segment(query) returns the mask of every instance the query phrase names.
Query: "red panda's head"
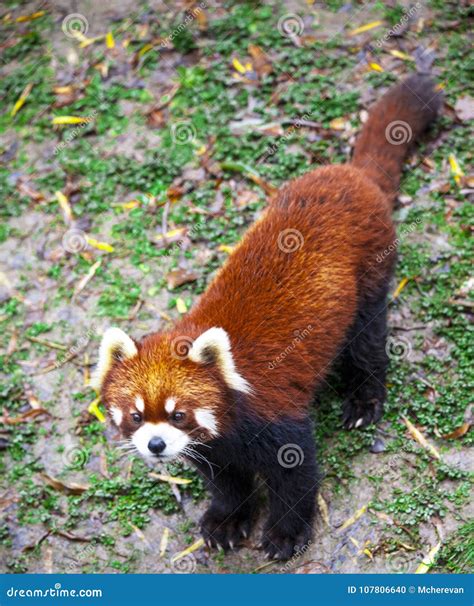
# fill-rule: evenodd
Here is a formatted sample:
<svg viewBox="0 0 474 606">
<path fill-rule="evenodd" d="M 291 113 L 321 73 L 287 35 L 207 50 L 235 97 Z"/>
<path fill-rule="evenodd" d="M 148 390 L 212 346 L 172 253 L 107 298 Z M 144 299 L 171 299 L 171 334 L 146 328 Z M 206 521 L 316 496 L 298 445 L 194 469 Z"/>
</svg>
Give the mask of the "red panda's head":
<svg viewBox="0 0 474 606">
<path fill-rule="evenodd" d="M 150 461 L 163 460 L 191 453 L 193 444 L 205 443 L 219 436 L 233 415 L 229 407 L 229 393 L 233 390 L 249 393 L 250 387 L 246 380 L 237 372 L 228 335 L 223 328 L 212 327 L 201 334 L 194 341 L 180 342 L 180 337 L 172 333 L 150 335 L 139 342 L 135 342 L 119 328 L 110 328 L 104 333 L 99 352 L 99 360 L 91 384 L 101 394 L 102 400 L 122 434 L 144 458 Z"/>
</svg>

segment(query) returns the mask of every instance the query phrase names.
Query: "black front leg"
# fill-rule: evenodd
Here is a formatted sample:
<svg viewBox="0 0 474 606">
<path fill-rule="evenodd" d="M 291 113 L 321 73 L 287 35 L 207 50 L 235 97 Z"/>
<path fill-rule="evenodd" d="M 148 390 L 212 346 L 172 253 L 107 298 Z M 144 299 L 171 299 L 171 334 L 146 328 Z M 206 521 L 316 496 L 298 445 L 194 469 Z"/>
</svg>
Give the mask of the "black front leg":
<svg viewBox="0 0 474 606">
<path fill-rule="evenodd" d="M 268 451 L 268 465 L 263 472 L 269 495 L 270 513 L 264 529 L 262 545 L 268 557 L 279 559 L 288 559 L 309 543 L 312 535 L 312 527 L 320 478 L 317 467 L 314 442 L 309 419 L 302 421 L 289 420 L 276 424 L 271 430 L 272 449 Z"/>
<path fill-rule="evenodd" d="M 256 498 L 254 482 L 254 474 L 250 472 L 243 472 L 232 464 L 227 464 L 211 473 L 209 468 L 198 466 L 199 471 L 204 475 L 206 482 L 206 488 L 210 491 L 212 498 L 211 504 L 201 519 L 201 531 L 204 539 L 210 547 L 221 547 L 225 550 L 238 546 L 241 541 L 249 536 L 255 516 L 256 504 Z"/>
</svg>

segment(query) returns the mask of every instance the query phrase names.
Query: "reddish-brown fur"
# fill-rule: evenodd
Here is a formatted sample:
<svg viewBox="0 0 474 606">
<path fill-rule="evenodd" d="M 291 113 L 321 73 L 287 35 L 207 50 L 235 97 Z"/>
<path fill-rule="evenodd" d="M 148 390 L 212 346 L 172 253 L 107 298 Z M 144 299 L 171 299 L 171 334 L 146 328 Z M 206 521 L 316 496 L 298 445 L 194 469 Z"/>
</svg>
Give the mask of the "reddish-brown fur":
<svg viewBox="0 0 474 606">
<path fill-rule="evenodd" d="M 216 369 L 200 366 L 170 354 L 176 339 L 183 337 L 193 340 L 213 325 L 228 331 L 237 370 L 255 390 L 248 400 L 258 416 L 271 420 L 281 415 L 304 417 L 317 386 L 323 382 L 355 319 L 361 299 L 379 291 L 390 279 L 395 255 L 378 256 L 394 242 L 395 236 L 391 215 L 393 198 L 409 143 L 394 146 L 387 143 L 384 132 L 392 120 L 405 120 L 416 138 L 434 116 L 439 102 L 422 107 L 418 98 L 419 79 L 414 78 L 393 89 L 375 106 L 357 144 L 352 164 L 319 168 L 291 182 L 281 189 L 262 216 L 250 229 L 196 305 L 169 333 L 151 334 L 138 344 L 139 356 L 113 367 L 104 384 L 105 401 L 131 400 L 137 388 L 145 392 L 146 420 L 159 421 L 163 415 L 164 400 L 171 395 L 198 403 L 205 401 L 217 410 L 222 427 L 232 422 L 232 411 L 227 408 L 226 386 Z"/>
</svg>

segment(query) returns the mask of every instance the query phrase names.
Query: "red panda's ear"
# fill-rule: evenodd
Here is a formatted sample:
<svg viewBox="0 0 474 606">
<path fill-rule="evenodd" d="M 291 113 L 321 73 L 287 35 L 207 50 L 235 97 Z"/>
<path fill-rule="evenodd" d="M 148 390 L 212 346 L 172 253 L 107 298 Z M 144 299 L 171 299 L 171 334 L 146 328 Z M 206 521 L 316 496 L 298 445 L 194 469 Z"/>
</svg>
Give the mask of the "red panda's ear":
<svg viewBox="0 0 474 606">
<path fill-rule="evenodd" d="M 188 355 L 188 359 L 199 364 L 215 363 L 222 374 L 227 385 L 233 389 L 249 394 L 252 390 L 249 384 L 237 371 L 231 350 L 231 346 L 229 337 L 227 333 L 223 328 L 214 327 L 209 329 L 199 336 L 193 343 Z"/>
<path fill-rule="evenodd" d="M 133 340 L 124 332 L 118 328 L 113 327 L 106 330 L 103 336 L 100 347 L 98 363 L 90 381 L 90 386 L 94 388 L 96 391 L 100 391 L 106 375 L 110 369 L 114 361 L 118 358 L 126 359 L 135 356 L 138 352 L 137 348 Z"/>
</svg>

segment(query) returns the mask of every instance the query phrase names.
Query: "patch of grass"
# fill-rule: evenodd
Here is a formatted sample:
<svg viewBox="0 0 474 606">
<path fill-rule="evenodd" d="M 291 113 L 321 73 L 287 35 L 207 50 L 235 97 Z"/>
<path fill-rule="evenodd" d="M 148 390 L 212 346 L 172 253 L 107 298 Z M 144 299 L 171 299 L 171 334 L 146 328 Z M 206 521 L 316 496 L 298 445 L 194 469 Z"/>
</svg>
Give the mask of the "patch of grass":
<svg viewBox="0 0 474 606">
<path fill-rule="evenodd" d="M 464 524 L 447 539 L 438 555 L 433 571 L 440 573 L 446 572 L 449 573 L 461 573 L 470 574 L 474 568 L 474 521 L 469 521 Z"/>
</svg>

